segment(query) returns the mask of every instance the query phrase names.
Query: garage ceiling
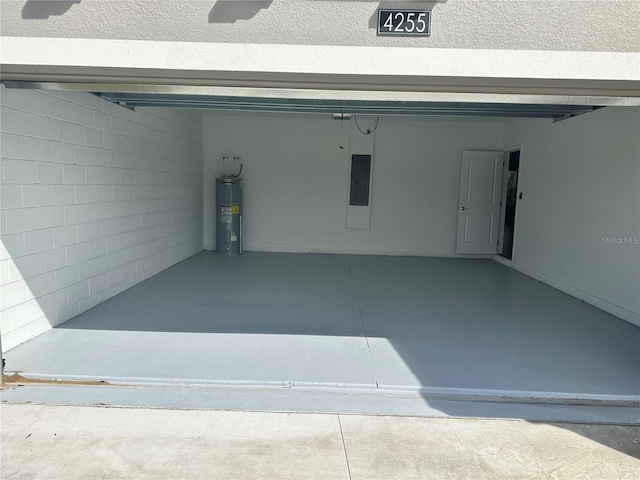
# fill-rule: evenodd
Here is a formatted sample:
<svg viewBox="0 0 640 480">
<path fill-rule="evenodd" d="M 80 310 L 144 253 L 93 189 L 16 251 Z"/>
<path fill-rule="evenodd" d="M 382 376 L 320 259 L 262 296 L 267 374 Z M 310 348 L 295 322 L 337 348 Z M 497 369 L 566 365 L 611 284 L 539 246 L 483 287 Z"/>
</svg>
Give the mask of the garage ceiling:
<svg viewBox="0 0 640 480">
<path fill-rule="evenodd" d="M 42 90 L 76 91 L 91 92 L 113 103 L 132 109 L 139 107 L 163 107 L 252 112 L 267 112 L 329 114 L 334 113 L 403 116 L 468 116 L 542 118 L 560 120 L 590 112 L 603 106 L 624 104 L 624 100 L 613 97 L 590 97 L 551 95 L 527 95 L 420 92 L 368 91 L 254 88 L 248 87 L 223 87 L 113 84 L 69 83 L 4 81 L 6 88 L 22 88 Z"/>
</svg>

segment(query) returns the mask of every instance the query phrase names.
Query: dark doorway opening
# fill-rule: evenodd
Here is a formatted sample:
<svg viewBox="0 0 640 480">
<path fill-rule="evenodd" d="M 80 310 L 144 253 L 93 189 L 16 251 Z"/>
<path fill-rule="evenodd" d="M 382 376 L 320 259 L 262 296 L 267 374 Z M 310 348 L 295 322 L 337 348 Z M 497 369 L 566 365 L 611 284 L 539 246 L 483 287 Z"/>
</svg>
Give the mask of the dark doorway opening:
<svg viewBox="0 0 640 480">
<path fill-rule="evenodd" d="M 503 232 L 501 255 L 506 258 L 512 259 L 515 230 L 515 224 L 516 208 L 518 192 L 518 176 L 520 160 L 520 151 L 514 151 L 509 153 L 508 162 L 507 183 L 506 192 L 504 222 L 504 234 Z"/>
</svg>

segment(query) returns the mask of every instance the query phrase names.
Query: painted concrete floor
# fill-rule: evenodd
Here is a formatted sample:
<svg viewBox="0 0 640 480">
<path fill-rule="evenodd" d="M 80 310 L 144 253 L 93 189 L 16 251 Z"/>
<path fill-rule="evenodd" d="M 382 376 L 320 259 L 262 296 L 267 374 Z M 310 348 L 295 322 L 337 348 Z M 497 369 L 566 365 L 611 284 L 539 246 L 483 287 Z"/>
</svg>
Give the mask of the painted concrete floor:
<svg viewBox="0 0 640 480">
<path fill-rule="evenodd" d="M 202 252 L 5 354 L 8 370 L 39 378 L 98 379 L 114 382 L 277 387 L 297 386 L 398 391 L 482 393 L 546 398 L 637 399 L 640 394 L 640 329 L 491 260 L 299 254 L 247 253 L 240 257 L 221 257 L 211 252 Z"/>
<path fill-rule="evenodd" d="M 576 478 L 613 480 L 636 479 L 640 468 L 640 426 L 552 424 L 493 420 L 404 418 L 379 416 L 297 414 L 209 411 L 129 409 L 24 405 L 1 405 L 0 472 L 3 479 L 107 479 L 124 478 L 149 479 L 166 478 L 177 479 L 336 479 L 497 479 Z"/>
</svg>

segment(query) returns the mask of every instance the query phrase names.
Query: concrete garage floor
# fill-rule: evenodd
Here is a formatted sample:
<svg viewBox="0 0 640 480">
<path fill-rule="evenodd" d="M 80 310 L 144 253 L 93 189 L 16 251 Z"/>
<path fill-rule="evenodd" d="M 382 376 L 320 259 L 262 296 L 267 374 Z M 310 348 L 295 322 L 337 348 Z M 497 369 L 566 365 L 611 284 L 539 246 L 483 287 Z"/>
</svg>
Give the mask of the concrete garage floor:
<svg viewBox="0 0 640 480">
<path fill-rule="evenodd" d="M 344 392 L 359 392 L 368 406 L 353 407 L 352 413 L 402 413 L 402 407 L 371 406 L 371 395 L 379 392 L 457 402 L 455 409 L 439 408 L 449 415 L 469 415 L 474 409 L 463 402 L 475 400 L 627 407 L 625 421 L 640 421 L 637 408 L 640 397 L 640 329 L 491 260 L 299 254 L 247 253 L 240 257 L 222 257 L 210 252 L 202 252 L 5 354 L 7 372 L 18 371 L 24 376 L 43 379 L 100 380 L 123 385 L 197 386 L 204 388 L 236 387 L 231 396 L 256 398 L 256 389 L 292 388 L 318 399 L 314 392 L 333 392 L 338 401 L 314 411 L 339 411 Z M 25 396 L 8 390 L 2 395 L 5 401 L 27 401 Z M 232 398 L 223 405 L 161 405 L 169 406 L 234 408 Z M 241 401 L 239 408 L 262 409 Z M 30 402 L 47 396 L 36 392 Z M 494 411 L 486 416 L 504 416 Z M 503 415 L 521 416 L 516 412 Z"/>
</svg>

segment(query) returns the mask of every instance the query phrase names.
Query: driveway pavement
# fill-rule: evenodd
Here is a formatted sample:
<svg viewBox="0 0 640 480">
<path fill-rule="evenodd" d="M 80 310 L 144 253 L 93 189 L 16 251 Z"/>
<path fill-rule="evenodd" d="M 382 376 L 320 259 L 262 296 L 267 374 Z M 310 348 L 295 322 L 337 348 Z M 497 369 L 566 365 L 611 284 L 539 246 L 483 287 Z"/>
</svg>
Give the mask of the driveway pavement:
<svg viewBox="0 0 640 480">
<path fill-rule="evenodd" d="M 640 426 L 534 423 L 523 421 L 400 417 L 324 414 L 300 414 L 199 410 L 176 410 L 6 404 L 0 405 L 1 429 L 1 479 L 12 479 L 196 479 L 351 479 L 548 479 L 574 478 L 597 479 L 638 479 L 640 472 Z"/>
</svg>

